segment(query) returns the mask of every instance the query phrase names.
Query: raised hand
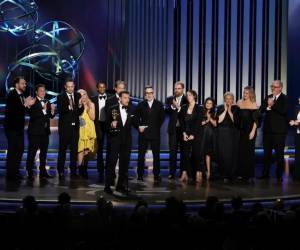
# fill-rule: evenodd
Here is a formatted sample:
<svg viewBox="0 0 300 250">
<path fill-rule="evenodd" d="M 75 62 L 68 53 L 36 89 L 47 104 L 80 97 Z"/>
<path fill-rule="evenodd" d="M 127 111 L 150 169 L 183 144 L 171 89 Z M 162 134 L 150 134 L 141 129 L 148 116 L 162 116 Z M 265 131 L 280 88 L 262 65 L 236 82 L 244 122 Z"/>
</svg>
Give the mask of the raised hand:
<svg viewBox="0 0 300 250">
<path fill-rule="evenodd" d="M 51 104 L 51 113 L 54 113 L 56 108 L 57 107 L 53 104 Z"/>
<path fill-rule="evenodd" d="M 117 121 L 112 121 L 111 126 L 113 128 L 117 128 Z"/>
<path fill-rule="evenodd" d="M 188 138 L 188 140 L 193 140 L 194 138 L 193 134 L 192 136 L 191 134 Z"/>
<path fill-rule="evenodd" d="M 289 123 L 290 126 L 295 126 L 295 121 L 293 120 L 292 119 Z"/>
<path fill-rule="evenodd" d="M 188 141 L 189 138 L 187 134 L 185 133 L 183 133 L 183 139 L 184 141 Z"/>
<path fill-rule="evenodd" d="M 25 98 L 24 102 L 24 106 L 26 107 L 30 107 L 35 104 L 36 99 L 30 96 L 26 97 L 28 98 Z"/>
<path fill-rule="evenodd" d="M 228 104 L 225 103 L 224 106 L 224 111 L 227 112 L 228 110 Z"/>
<path fill-rule="evenodd" d="M 268 99 L 267 103 L 269 108 L 273 106 L 274 105 L 274 101 L 273 98 L 268 98 Z"/>
<path fill-rule="evenodd" d="M 175 101 L 177 100 L 173 99 L 173 103 L 172 104 L 173 108 L 178 109 L 179 109 L 179 104 Z"/>
<path fill-rule="evenodd" d="M 251 131 L 249 135 L 249 140 L 252 140 L 255 136 L 255 131 Z"/>
</svg>

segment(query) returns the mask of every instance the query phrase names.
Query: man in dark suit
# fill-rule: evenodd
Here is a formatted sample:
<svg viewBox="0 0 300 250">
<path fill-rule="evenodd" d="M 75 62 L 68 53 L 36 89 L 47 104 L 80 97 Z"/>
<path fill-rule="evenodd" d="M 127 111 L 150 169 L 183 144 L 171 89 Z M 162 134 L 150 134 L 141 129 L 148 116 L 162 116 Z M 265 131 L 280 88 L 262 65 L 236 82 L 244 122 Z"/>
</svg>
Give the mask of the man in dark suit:
<svg viewBox="0 0 300 250">
<path fill-rule="evenodd" d="M 279 80 L 275 80 L 271 86 L 272 90 L 272 94 L 267 97 L 263 102 L 261 106 L 260 111 L 265 114 L 263 130 L 263 136 L 264 158 L 264 167 L 262 176 L 259 178 L 264 179 L 269 178 L 269 172 L 271 164 L 272 156 L 272 151 L 274 148 L 276 155 L 276 176 L 278 181 L 281 182 L 284 165 L 284 153 L 285 141 L 288 129 L 287 110 L 288 112 L 288 97 L 282 93 L 283 83 Z"/>
<path fill-rule="evenodd" d="M 137 172 L 139 181 L 143 181 L 144 170 L 145 166 L 145 154 L 149 144 L 151 148 L 153 156 L 153 166 L 154 182 L 161 182 L 160 171 L 160 129 L 163 123 L 164 119 L 164 109 L 162 103 L 158 101 L 154 97 L 154 90 L 152 86 L 146 86 L 144 90 L 145 96 L 145 100 L 139 103 L 136 109 L 135 116 L 136 122 L 136 126 L 138 126 L 139 135 L 138 138 L 138 167 Z"/>
<path fill-rule="evenodd" d="M 109 130 L 108 137 L 108 144 L 107 149 L 109 152 L 107 160 L 107 165 L 105 183 L 105 187 L 104 191 L 109 194 L 112 194 L 111 186 L 114 185 L 115 172 L 115 168 L 119 158 L 119 173 L 118 180 L 116 188 L 116 192 L 122 195 L 127 194 L 128 190 L 128 170 L 130 158 L 131 146 L 131 128 L 133 124 L 133 116 L 134 116 L 132 108 L 129 104 L 129 92 L 124 91 L 119 93 L 120 103 L 117 104 L 109 108 L 106 121 L 108 130 Z"/>
<path fill-rule="evenodd" d="M 28 139 L 29 143 L 28 150 L 26 166 L 29 181 L 34 179 L 33 169 L 35 157 L 38 149 L 40 149 L 40 155 L 39 153 L 40 163 L 39 167 L 40 173 L 39 178 L 52 178 L 52 176 L 47 173 L 46 168 L 46 160 L 49 142 L 50 128 L 50 119 L 54 118 L 55 114 L 55 106 L 50 104 L 48 100 L 45 99 L 46 92 L 45 85 L 39 83 L 35 88 L 36 97 L 35 102 L 28 111 L 29 113 L 30 119 L 28 127 Z"/>
<path fill-rule="evenodd" d="M 126 86 L 124 81 L 118 80 L 117 82 L 116 80 L 114 91 L 115 89 L 115 94 L 109 97 L 106 102 L 105 105 L 105 110 L 107 114 L 110 108 L 111 107 L 117 105 L 119 102 L 119 94 L 124 91 L 126 90 Z"/>
<path fill-rule="evenodd" d="M 67 79 L 64 85 L 65 91 L 57 97 L 57 111 L 59 115 L 59 122 L 58 126 L 59 138 L 59 145 L 58 164 L 57 166 L 59 177 L 62 181 L 64 178 L 64 167 L 66 156 L 66 151 L 69 146 L 70 149 L 70 164 L 71 178 L 78 177 L 77 172 L 77 157 L 78 151 L 79 129 L 79 117 L 83 112 L 84 108 L 80 100 L 80 94 L 74 91 L 75 86 L 74 84 L 74 80 L 70 79 Z"/>
<path fill-rule="evenodd" d="M 184 94 L 184 83 L 180 82 L 176 82 L 174 88 L 174 95 L 166 98 L 166 112 L 169 116 L 168 130 L 169 140 L 169 153 L 170 151 L 169 160 L 169 179 L 175 179 L 176 173 L 177 157 L 177 153 L 179 147 L 180 150 L 180 154 L 182 154 L 183 150 L 182 144 L 183 146 L 182 132 L 178 118 L 178 115 L 182 105 L 186 104 L 187 102 L 186 98 Z M 182 171 L 182 161 L 180 156 L 180 168 Z"/>
<path fill-rule="evenodd" d="M 25 97 L 24 93 L 26 89 L 26 80 L 22 77 L 16 77 L 13 81 L 13 85 L 14 89 L 9 92 L 6 98 L 6 103 L 4 123 L 4 128 L 7 139 L 8 146 L 7 150 L 6 167 L 6 176 L 7 180 L 18 180 L 23 178 L 20 174 L 19 169 L 23 154 L 24 150 L 24 136 L 25 114 L 27 108 L 34 104 L 34 99 L 30 96 L 26 98 Z"/>
<path fill-rule="evenodd" d="M 117 81 L 116 81 L 114 89 L 115 93 L 116 94 L 109 96 L 111 97 L 107 99 L 105 106 L 105 112 L 106 114 L 110 112 L 109 111 L 110 107 L 114 106 L 118 104 L 119 104 L 119 94 L 124 91 L 126 90 L 126 86 L 124 81 L 120 80 L 119 80 Z M 107 149 L 106 158 L 110 157 L 109 156 L 109 152 Z M 114 177 L 115 179 L 115 174 Z"/>
<path fill-rule="evenodd" d="M 96 96 L 92 97 L 92 101 L 94 102 L 95 106 L 95 122 L 94 120 L 97 137 L 98 150 L 97 155 L 97 166 L 99 177 L 102 181 L 104 174 L 104 165 L 103 152 L 104 140 L 107 134 L 106 121 L 106 117 L 105 108 L 106 102 L 110 97 L 106 92 L 106 84 L 102 81 L 100 81 L 97 85 L 97 90 L 98 94 Z"/>
</svg>

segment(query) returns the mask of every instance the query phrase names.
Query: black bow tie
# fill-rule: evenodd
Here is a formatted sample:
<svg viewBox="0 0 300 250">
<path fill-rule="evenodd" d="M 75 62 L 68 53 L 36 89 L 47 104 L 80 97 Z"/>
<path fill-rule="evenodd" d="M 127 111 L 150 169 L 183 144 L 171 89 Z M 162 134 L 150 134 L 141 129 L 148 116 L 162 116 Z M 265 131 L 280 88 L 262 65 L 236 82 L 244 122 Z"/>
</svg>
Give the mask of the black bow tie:
<svg viewBox="0 0 300 250">
<path fill-rule="evenodd" d="M 99 95 L 99 98 L 100 100 L 103 99 L 105 100 L 106 99 L 106 95 L 101 95 L 103 96 Z"/>
<path fill-rule="evenodd" d="M 48 101 L 45 99 L 41 99 L 40 102 L 42 102 L 46 103 Z"/>
<path fill-rule="evenodd" d="M 122 110 L 123 109 L 127 110 L 129 108 L 126 106 L 122 106 Z"/>
</svg>

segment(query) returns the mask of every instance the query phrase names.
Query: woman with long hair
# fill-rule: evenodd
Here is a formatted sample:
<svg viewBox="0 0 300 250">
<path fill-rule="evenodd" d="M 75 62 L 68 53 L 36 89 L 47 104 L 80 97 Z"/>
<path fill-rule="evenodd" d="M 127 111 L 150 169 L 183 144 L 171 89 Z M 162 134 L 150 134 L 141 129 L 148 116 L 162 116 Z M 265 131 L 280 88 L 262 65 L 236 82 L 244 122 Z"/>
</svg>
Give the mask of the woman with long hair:
<svg viewBox="0 0 300 250">
<path fill-rule="evenodd" d="M 79 136 L 78 153 L 78 157 L 79 173 L 81 177 L 85 178 L 89 177 L 88 176 L 87 168 L 89 159 L 93 158 L 97 151 L 97 140 L 94 122 L 95 118 L 95 106 L 88 96 L 86 91 L 82 89 L 78 90 L 81 95 L 81 102 L 84 107 L 84 111 L 80 117 L 80 131 Z"/>
<path fill-rule="evenodd" d="M 257 131 L 257 127 L 259 126 L 259 111 L 256 102 L 256 97 L 254 89 L 250 86 L 244 87 L 243 95 L 242 99 L 237 102 L 237 104 L 239 107 L 239 130 L 240 134 L 239 145 L 239 156 L 237 176 L 242 180 L 247 181 L 253 182 L 255 175 L 255 143 Z"/>
<path fill-rule="evenodd" d="M 202 115 L 201 108 L 197 104 L 197 93 L 193 90 L 189 90 L 187 93 L 187 104 L 183 105 L 179 113 L 179 117 L 180 125 L 182 129 L 183 143 L 183 169 L 181 177 L 181 182 L 200 182 L 202 177 L 202 173 L 200 172 L 201 160 L 201 156 L 199 153 L 199 149 L 201 145 L 200 139 Z"/>
<path fill-rule="evenodd" d="M 210 97 L 209 97 L 204 101 L 203 108 L 203 119 L 201 124 L 202 128 L 201 153 L 202 154 L 204 158 L 204 162 L 206 169 L 206 179 L 209 180 L 211 175 L 211 161 L 212 157 L 215 152 L 215 129 L 217 125 L 217 120 L 215 112 L 216 105 L 214 99 Z"/>
</svg>

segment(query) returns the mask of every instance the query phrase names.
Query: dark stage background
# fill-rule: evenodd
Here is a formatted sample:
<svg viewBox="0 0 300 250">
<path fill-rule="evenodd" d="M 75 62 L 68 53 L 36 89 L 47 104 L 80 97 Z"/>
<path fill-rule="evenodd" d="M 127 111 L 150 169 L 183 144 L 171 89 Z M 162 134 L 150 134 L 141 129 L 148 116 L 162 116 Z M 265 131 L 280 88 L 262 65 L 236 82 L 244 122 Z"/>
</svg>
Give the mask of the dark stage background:
<svg viewBox="0 0 300 250">
<path fill-rule="evenodd" d="M 59 20 L 66 21 L 82 32 L 86 40 L 84 53 L 80 61 L 76 82 L 78 87 L 87 89 L 91 94 L 95 92 L 95 83 L 102 78 L 111 89 L 115 81 L 121 79 L 126 81 L 132 96 L 141 98 L 144 85 L 153 84 L 157 92 L 157 98 L 162 101 L 172 93 L 173 83 L 178 80 L 184 81 L 188 89 L 193 88 L 199 92 L 201 102 L 208 96 L 214 97 L 220 105 L 224 91 L 231 91 L 240 99 L 244 85 L 251 85 L 255 87 L 259 106 L 262 98 L 269 92 L 269 86 L 274 79 L 280 78 L 284 83 L 284 90 L 291 98 L 291 103 L 296 101 L 300 88 L 297 77 L 299 70 L 299 54 L 300 34 L 299 30 L 300 0 L 140 0 L 115 0 L 41 1 L 37 0 L 39 15 L 38 27 L 49 20 Z M 0 64 L 1 100 L 3 104 L 5 93 L 4 81 L 9 63 L 13 61 L 17 53 L 29 44 L 28 36 L 17 38 L 5 33 L 0 33 Z M 163 148 L 167 148 L 167 142 L 163 135 Z M 292 145 L 293 141 L 291 135 L 287 145 Z M 257 145 L 261 146 L 261 138 L 257 139 Z M 165 134 L 165 126 L 161 133 Z"/>
<path fill-rule="evenodd" d="M 207 97 L 212 95 L 220 104 L 224 91 L 231 91 L 240 99 L 243 87 L 250 84 L 256 88 L 258 104 L 268 91 L 270 83 L 275 79 L 281 78 L 287 90 L 287 42 L 288 20 L 288 1 L 284 0 L 118 0 L 62 1 L 54 0 L 52 1 L 37 1 L 39 16 L 38 26 L 50 20 L 64 20 L 82 32 L 86 40 L 85 51 L 80 64 L 77 80 L 80 87 L 93 89 L 96 82 L 100 79 L 106 80 L 110 88 L 117 79 L 123 79 L 128 83 L 128 87 L 134 97 L 142 97 L 144 85 L 152 83 L 157 91 L 157 98 L 164 101 L 166 96 L 172 93 L 173 83 L 178 80 L 182 80 L 187 84 L 187 88 L 193 88 L 199 92 L 201 102 Z M 0 76 L 3 83 L 6 74 L 8 65 L 14 58 L 17 52 L 24 48 L 29 39 L 25 37 L 15 38 L 6 33 L 0 33 Z M 5 94 L 2 84 L 1 97 Z"/>
<path fill-rule="evenodd" d="M 297 101 L 300 96 L 300 84 L 299 80 L 300 64 L 300 24 L 299 20 L 300 14 L 300 0 L 289 0 L 289 15 L 288 38 L 288 92 L 292 106 L 296 105 L 298 101 Z M 294 110 L 291 110 L 292 115 L 294 115 Z"/>
</svg>

